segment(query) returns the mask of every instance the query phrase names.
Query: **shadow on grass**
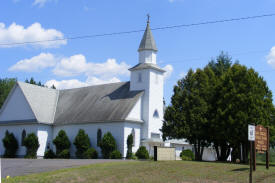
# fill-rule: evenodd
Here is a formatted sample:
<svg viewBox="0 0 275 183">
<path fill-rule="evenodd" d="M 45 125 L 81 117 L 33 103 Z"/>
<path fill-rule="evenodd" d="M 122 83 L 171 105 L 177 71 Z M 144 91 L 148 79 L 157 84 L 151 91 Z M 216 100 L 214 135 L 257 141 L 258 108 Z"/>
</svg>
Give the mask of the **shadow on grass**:
<svg viewBox="0 0 275 183">
<path fill-rule="evenodd" d="M 240 168 L 236 169 L 231 170 L 233 171 L 245 171 L 250 169 L 248 168 Z"/>
</svg>

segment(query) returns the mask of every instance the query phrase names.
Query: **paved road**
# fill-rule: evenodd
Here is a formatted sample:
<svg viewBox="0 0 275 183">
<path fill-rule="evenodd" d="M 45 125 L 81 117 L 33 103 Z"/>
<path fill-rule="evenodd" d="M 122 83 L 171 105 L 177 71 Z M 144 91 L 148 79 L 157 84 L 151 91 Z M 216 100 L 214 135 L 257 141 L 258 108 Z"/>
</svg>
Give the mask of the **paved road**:
<svg viewBox="0 0 275 183">
<path fill-rule="evenodd" d="M 60 169 L 74 167 L 85 165 L 99 163 L 112 162 L 125 161 L 129 161 L 127 160 L 115 160 L 97 159 L 91 160 L 83 159 L 72 159 L 68 160 L 60 159 L 29 159 L 1 159 L 1 166 L 2 170 L 1 175 L 2 178 L 7 176 L 8 175 L 12 177 L 15 176 L 19 176 L 28 174 L 33 173 L 45 172 Z"/>
</svg>

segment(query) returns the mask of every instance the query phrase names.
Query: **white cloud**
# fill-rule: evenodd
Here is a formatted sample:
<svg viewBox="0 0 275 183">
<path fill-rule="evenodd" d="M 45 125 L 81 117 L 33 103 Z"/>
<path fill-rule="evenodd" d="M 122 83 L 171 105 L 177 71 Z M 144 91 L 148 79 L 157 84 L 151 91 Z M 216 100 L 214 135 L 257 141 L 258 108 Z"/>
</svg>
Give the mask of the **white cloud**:
<svg viewBox="0 0 275 183">
<path fill-rule="evenodd" d="M 84 55 L 78 54 L 79 55 L 74 55 L 68 58 L 62 58 L 61 60 L 56 66 L 53 71 L 54 74 L 60 76 L 66 76 L 66 77 L 70 76 L 74 76 L 82 74 L 86 72 L 88 68 L 88 63 L 87 65 L 86 59 Z"/>
<path fill-rule="evenodd" d="M 88 79 L 86 81 L 87 84 L 90 85 L 95 85 L 104 84 L 111 83 L 120 82 L 120 81 L 117 77 L 113 77 L 109 79 L 106 80 L 102 79 L 92 76 L 93 77 L 88 77 Z"/>
<path fill-rule="evenodd" d="M 33 72 L 37 72 L 49 67 L 52 67 L 56 65 L 57 60 L 54 55 L 53 55 L 49 53 L 41 53 L 41 54 L 28 59 L 24 59 L 19 61 L 8 69 L 10 71 L 20 71 Z"/>
<path fill-rule="evenodd" d="M 106 62 L 100 63 L 87 62 L 85 56 L 80 54 L 79 55 L 75 55 L 68 58 L 63 58 L 57 65 L 54 69 L 53 71 L 55 75 L 68 77 L 69 76 L 74 76 L 82 74 L 84 74 L 88 76 L 95 76 L 93 75 L 99 76 L 103 78 L 109 78 L 114 76 L 115 75 L 120 75 L 128 76 L 129 74 L 128 68 L 131 67 L 124 62 L 118 63 L 117 63 L 115 59 L 108 59 Z"/>
<path fill-rule="evenodd" d="M 183 2 L 185 0 L 167 0 L 171 3 L 178 2 Z"/>
<path fill-rule="evenodd" d="M 88 77 L 88 79 L 84 82 L 80 81 L 76 79 L 66 80 L 56 81 L 58 80 L 50 80 L 45 83 L 46 86 L 51 87 L 53 85 L 58 89 L 65 89 L 76 88 L 89 86 L 94 85 L 104 84 L 109 83 L 120 82 L 120 80 L 118 78 L 114 77 L 108 80 L 103 80 L 99 78 L 93 77 Z"/>
<path fill-rule="evenodd" d="M 24 26 L 13 23 L 8 27 L 3 23 L 0 22 L 0 47 L 15 47 L 29 45 L 37 46 L 45 48 L 56 47 L 67 44 L 67 40 L 51 41 L 46 41 L 44 40 L 64 39 L 64 37 L 63 33 L 54 29 L 44 29 L 41 25 L 41 24 L 36 22 L 28 27 L 24 28 Z M 12 44 L 14 43 L 26 43 L 24 44 Z M 37 42 L 35 43 L 27 43 L 29 42 Z M 38 41 L 43 41 L 41 42 Z"/>
<path fill-rule="evenodd" d="M 171 75 L 173 71 L 173 66 L 169 64 L 164 67 L 163 68 L 166 72 L 164 74 L 164 79 L 168 79 Z"/>
<path fill-rule="evenodd" d="M 38 5 L 40 7 L 44 6 L 45 3 L 51 0 L 35 0 L 33 3 L 33 5 Z"/>
<path fill-rule="evenodd" d="M 267 58 L 267 63 L 273 67 L 274 69 L 275 67 L 275 46 L 273 47 L 272 47 L 269 53 L 266 58 Z"/>
<path fill-rule="evenodd" d="M 74 79 L 70 79 L 72 80 L 63 80 L 59 81 L 55 80 L 50 80 L 45 83 L 45 84 L 47 87 L 51 87 L 53 85 L 58 89 L 65 89 L 76 88 L 88 86 L 87 83 L 79 81 L 80 80 Z"/>
</svg>

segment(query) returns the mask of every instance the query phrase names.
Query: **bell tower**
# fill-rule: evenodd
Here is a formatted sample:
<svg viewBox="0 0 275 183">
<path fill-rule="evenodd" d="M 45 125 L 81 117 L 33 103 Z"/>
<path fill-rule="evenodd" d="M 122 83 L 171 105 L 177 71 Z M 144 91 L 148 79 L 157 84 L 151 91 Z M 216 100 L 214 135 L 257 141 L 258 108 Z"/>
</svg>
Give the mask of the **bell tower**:
<svg viewBox="0 0 275 183">
<path fill-rule="evenodd" d="M 154 138 L 161 138 L 161 134 L 160 130 L 162 126 L 163 120 L 163 75 L 165 71 L 157 65 L 157 47 L 150 28 L 150 18 L 148 14 L 147 25 L 138 49 L 139 59 L 138 64 L 133 67 L 129 69 L 131 73 L 130 86 L 130 91 L 139 90 L 143 90 L 144 94 L 142 100 L 142 116 L 144 123 L 142 126 L 141 135 L 141 139 L 144 140 Z"/>
</svg>

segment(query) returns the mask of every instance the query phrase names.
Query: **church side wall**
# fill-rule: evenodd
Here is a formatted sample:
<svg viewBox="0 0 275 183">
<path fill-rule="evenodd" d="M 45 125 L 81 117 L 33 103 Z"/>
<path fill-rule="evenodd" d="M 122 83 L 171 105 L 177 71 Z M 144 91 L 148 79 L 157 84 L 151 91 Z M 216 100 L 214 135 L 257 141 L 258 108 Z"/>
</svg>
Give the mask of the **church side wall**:
<svg viewBox="0 0 275 183">
<path fill-rule="evenodd" d="M 135 105 L 132 109 L 128 116 L 127 116 L 126 120 L 140 120 L 141 122 L 142 118 L 142 97 L 140 97 Z"/>
<path fill-rule="evenodd" d="M 22 120 L 36 119 L 24 95 L 19 86 L 16 86 L 8 98 L 8 103 L 5 103 L 3 107 L 0 112 L 0 121 Z"/>
<path fill-rule="evenodd" d="M 44 156 L 44 151 L 45 153 L 47 143 L 52 141 L 52 127 L 48 125 L 35 124 L 29 125 L 25 125 L 21 124 L 23 125 L 1 125 L 0 128 L 0 154 L 3 155 L 5 150 L 3 145 L 2 140 L 4 138 L 6 130 L 9 130 L 7 131 L 12 132 L 17 140 L 19 147 L 17 152 L 17 156 L 22 157 L 26 154 L 26 148 L 21 144 L 22 138 L 22 131 L 25 129 L 27 135 L 30 133 L 35 133 L 38 137 L 39 142 L 40 146 L 37 152 L 37 156 Z"/>
<path fill-rule="evenodd" d="M 124 142 L 125 146 L 124 149 L 124 153 L 123 157 L 126 157 L 127 151 L 127 142 L 128 134 L 129 136 L 132 132 L 134 135 L 133 135 L 134 137 L 134 143 L 132 148 L 132 152 L 135 153 L 138 149 L 140 145 L 140 143 L 141 133 L 140 135 L 141 124 L 135 123 L 127 123 L 126 121 L 124 128 Z"/>
<path fill-rule="evenodd" d="M 70 149 L 71 157 L 75 157 L 76 148 L 73 144 L 75 138 L 79 130 L 80 129 L 84 129 L 85 131 L 88 135 L 90 139 L 91 145 L 92 147 L 96 149 L 100 156 L 101 156 L 101 151 L 100 147 L 97 146 L 97 133 L 98 129 L 101 129 L 102 133 L 102 138 L 105 133 L 110 132 L 111 132 L 114 137 L 116 141 L 118 150 L 123 154 L 124 154 L 125 148 L 123 143 L 120 142 L 124 142 L 124 122 L 111 122 L 109 123 L 100 123 L 84 124 L 70 125 L 54 126 L 53 133 L 53 139 L 58 135 L 59 130 L 64 130 L 69 138 L 69 139 L 71 143 L 71 147 Z M 55 152 L 55 146 L 53 149 L 54 149 Z"/>
</svg>

